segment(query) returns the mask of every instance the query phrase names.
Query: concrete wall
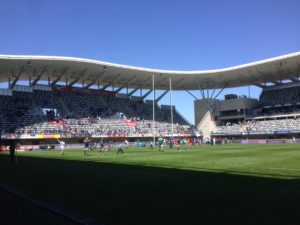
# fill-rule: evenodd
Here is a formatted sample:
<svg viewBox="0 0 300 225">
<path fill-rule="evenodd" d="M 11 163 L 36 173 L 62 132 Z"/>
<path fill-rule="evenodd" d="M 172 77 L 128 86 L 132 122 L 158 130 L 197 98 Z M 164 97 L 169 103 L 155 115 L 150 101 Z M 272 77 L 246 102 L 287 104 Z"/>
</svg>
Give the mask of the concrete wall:
<svg viewBox="0 0 300 225">
<path fill-rule="evenodd" d="M 256 107 L 258 103 L 258 100 L 241 97 L 236 99 L 220 100 L 212 100 L 206 99 L 196 100 L 195 99 L 194 104 L 195 126 L 197 127 L 208 111 L 214 116 L 220 117 L 220 112 L 225 111 L 237 110 L 242 109 L 252 109 Z M 230 116 L 233 118 L 239 118 L 239 117 L 243 118 L 243 116 L 239 115 L 235 116 Z M 217 124 L 221 122 L 216 120 Z"/>
<path fill-rule="evenodd" d="M 241 97 L 242 98 L 234 99 L 222 100 L 220 103 L 220 111 L 226 111 L 242 109 L 252 109 L 256 107 L 258 103 L 258 100 L 254 99 L 245 98 Z"/>
<path fill-rule="evenodd" d="M 194 106 L 195 124 L 196 128 L 208 111 L 212 113 L 215 116 L 219 116 L 220 106 L 220 100 L 213 100 L 204 99 L 200 100 L 195 100 L 194 102 Z"/>
</svg>

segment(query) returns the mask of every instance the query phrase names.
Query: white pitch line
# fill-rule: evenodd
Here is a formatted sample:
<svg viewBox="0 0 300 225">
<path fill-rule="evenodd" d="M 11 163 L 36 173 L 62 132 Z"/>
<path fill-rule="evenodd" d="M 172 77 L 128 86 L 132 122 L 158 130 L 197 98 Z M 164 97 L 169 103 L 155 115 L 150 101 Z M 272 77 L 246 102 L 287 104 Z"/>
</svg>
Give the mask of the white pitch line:
<svg viewBox="0 0 300 225">
<path fill-rule="evenodd" d="M 279 170 L 289 170 L 296 171 L 300 171 L 300 169 L 286 168 L 270 168 L 268 169 Z"/>
</svg>

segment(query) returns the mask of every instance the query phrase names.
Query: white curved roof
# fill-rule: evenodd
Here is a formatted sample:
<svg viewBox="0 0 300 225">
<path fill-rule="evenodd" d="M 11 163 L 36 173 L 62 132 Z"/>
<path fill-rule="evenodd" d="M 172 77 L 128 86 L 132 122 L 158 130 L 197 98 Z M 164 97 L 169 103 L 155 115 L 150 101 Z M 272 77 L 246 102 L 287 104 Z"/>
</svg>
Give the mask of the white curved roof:
<svg viewBox="0 0 300 225">
<path fill-rule="evenodd" d="M 287 79 L 296 80 L 297 75 L 300 75 L 300 52 L 290 54 L 281 56 L 251 63 L 222 69 L 198 71 L 183 71 L 161 70 L 122 65 L 87 59 L 68 57 L 46 56 L 5 55 L 0 55 L 0 82 L 6 82 L 10 79 L 12 81 L 16 79 L 23 80 L 46 80 L 54 83 L 60 81 L 71 83 L 81 83 L 85 85 L 99 85 L 104 86 L 113 84 L 116 87 L 122 87 L 152 89 L 152 75 L 155 75 L 155 88 L 159 90 L 167 90 L 169 87 L 169 78 L 172 77 L 172 86 L 173 90 L 192 90 L 207 89 L 242 86 L 267 82 L 274 82 Z"/>
</svg>

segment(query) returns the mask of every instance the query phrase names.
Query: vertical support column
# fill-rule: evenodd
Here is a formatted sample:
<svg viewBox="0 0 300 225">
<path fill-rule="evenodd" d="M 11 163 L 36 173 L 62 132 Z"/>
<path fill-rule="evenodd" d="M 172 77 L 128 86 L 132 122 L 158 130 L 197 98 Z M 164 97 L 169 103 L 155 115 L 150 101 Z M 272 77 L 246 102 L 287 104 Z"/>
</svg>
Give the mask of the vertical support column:
<svg viewBox="0 0 300 225">
<path fill-rule="evenodd" d="M 250 98 L 250 85 L 248 85 L 248 98 Z"/>
<path fill-rule="evenodd" d="M 173 135 L 173 129 L 174 131 L 173 126 L 173 112 L 172 97 L 172 81 L 171 76 L 169 81 L 170 87 L 170 100 L 171 114 L 171 127 L 172 137 Z"/>
<path fill-rule="evenodd" d="M 153 126 L 152 124 L 153 128 L 153 145 L 155 148 L 155 85 L 154 74 L 152 74 L 152 80 L 153 96 Z"/>
</svg>

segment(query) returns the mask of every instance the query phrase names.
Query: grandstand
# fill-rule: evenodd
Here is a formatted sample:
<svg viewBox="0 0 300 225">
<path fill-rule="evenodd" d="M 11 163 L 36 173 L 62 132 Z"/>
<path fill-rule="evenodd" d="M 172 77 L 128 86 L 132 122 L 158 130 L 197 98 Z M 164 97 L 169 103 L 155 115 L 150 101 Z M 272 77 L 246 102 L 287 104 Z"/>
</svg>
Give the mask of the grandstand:
<svg viewBox="0 0 300 225">
<path fill-rule="evenodd" d="M 263 90 L 257 103 L 245 117 L 240 120 L 236 118 L 233 122 L 225 120 L 226 124 L 218 127 L 214 133 L 214 135 L 236 136 L 258 136 L 265 137 L 263 136 L 284 137 L 299 136 L 300 132 L 300 82 L 292 82 L 287 84 L 278 84 L 263 88 Z"/>
<path fill-rule="evenodd" d="M 0 125 L 3 135 L 7 134 L 11 136 L 11 132 L 20 137 L 40 134 L 45 135 L 53 135 L 57 134 L 61 137 L 79 137 L 90 136 L 97 137 L 102 136 L 119 137 L 138 137 L 149 136 L 152 132 L 152 105 L 139 101 L 117 98 L 113 93 L 108 91 L 99 93 L 95 90 L 88 92 L 80 88 L 70 88 L 56 87 L 50 90 L 40 90 L 30 89 L 25 86 L 16 86 L 11 96 L 0 96 L 1 102 L 1 121 Z M 155 128 L 158 135 L 181 134 L 188 132 L 190 126 L 186 123 L 185 119 L 180 116 L 174 107 L 174 121 L 176 124 L 175 129 L 171 132 L 170 113 L 170 107 L 156 105 L 155 115 L 156 119 Z M 47 89 L 48 85 L 44 87 L 40 85 L 38 89 Z"/>
<path fill-rule="evenodd" d="M 31 139 L 38 144 L 40 140 L 60 137 L 65 138 L 82 138 L 86 136 L 110 138 L 122 137 L 145 138 L 178 136 L 193 137 L 196 133 L 205 138 L 212 136 L 261 137 L 296 135 L 300 134 L 300 83 L 299 79 L 300 67 L 300 53 L 291 54 L 244 65 L 222 69 L 206 71 L 176 71 L 158 70 L 134 67 L 78 58 L 46 56 L 22 56 L 0 55 L 0 82 L 8 83 L 8 88 L 0 90 L 1 109 L 0 118 L 0 128 L 2 140 L 9 139 Z M 159 101 L 168 93 L 173 91 L 185 91 L 195 97 L 195 126 L 188 123 L 172 104 L 172 97 L 169 105 L 158 105 Z M 255 85 L 263 89 L 259 99 L 253 99 L 235 94 L 226 95 L 224 100 L 216 99 L 225 88 L 238 87 L 248 85 Z M 198 98 L 192 94 L 190 90 L 200 90 L 202 98 Z M 163 91 L 159 97 L 155 95 L 157 89 Z M 152 93 L 153 99 L 145 99 Z M 134 95 L 139 89 L 141 95 Z M 17 82 L 23 81 L 22 86 Z"/>
</svg>

